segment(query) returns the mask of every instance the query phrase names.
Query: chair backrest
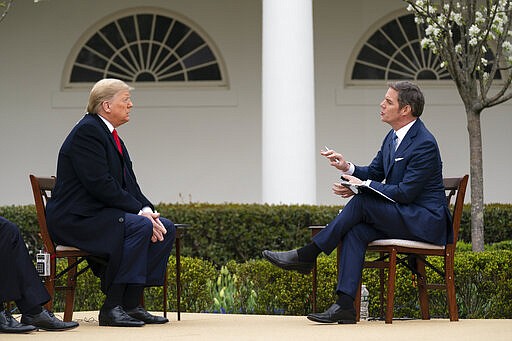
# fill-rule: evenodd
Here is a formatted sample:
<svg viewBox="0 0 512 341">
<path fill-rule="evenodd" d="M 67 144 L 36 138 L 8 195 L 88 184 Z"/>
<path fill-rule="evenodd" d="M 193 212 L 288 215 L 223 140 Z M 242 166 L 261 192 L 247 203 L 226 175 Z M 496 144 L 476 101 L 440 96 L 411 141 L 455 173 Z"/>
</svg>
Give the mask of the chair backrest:
<svg viewBox="0 0 512 341">
<path fill-rule="evenodd" d="M 38 222 L 39 224 L 40 232 L 46 252 L 51 254 L 55 254 L 55 245 L 52 240 L 48 231 L 46 220 L 46 204 L 51 197 L 51 193 L 55 185 L 56 177 L 37 177 L 31 174 L 29 177 L 31 184 L 34 197 L 35 204 Z"/>
<path fill-rule="evenodd" d="M 469 176 L 467 174 L 462 177 L 458 178 L 445 178 L 443 179 L 445 190 L 447 193 L 447 202 L 450 206 L 453 197 L 455 196 L 455 202 L 453 208 L 452 216 L 453 222 L 453 245 L 455 245 L 457 241 L 459 232 L 462 215 L 463 208 L 466 189 Z"/>
</svg>

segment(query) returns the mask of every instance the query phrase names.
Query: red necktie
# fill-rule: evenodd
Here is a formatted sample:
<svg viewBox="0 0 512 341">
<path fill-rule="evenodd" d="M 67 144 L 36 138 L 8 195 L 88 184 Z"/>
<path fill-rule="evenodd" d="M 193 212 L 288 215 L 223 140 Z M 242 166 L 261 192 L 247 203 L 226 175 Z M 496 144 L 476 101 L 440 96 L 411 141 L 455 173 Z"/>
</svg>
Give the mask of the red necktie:
<svg viewBox="0 0 512 341">
<path fill-rule="evenodd" d="M 122 154 L 123 154 L 121 145 L 119 137 L 117 132 L 115 128 L 112 133 L 117 146 L 118 150 L 122 156 Z"/>
</svg>

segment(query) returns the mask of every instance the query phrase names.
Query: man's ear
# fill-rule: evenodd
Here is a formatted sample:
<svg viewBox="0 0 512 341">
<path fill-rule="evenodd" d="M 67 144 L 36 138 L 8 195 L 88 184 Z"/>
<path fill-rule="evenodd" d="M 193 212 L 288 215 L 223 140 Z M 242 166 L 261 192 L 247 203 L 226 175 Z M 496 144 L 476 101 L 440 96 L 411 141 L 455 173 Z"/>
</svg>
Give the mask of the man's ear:
<svg viewBox="0 0 512 341">
<path fill-rule="evenodd" d="M 412 117 L 412 109 L 410 105 L 404 105 L 406 106 L 402 107 L 401 112 L 406 115 L 411 115 Z"/>
<path fill-rule="evenodd" d="M 112 111 L 110 109 L 110 106 L 108 102 L 107 101 L 103 101 L 101 104 L 104 111 L 108 113 L 108 112 Z"/>
</svg>

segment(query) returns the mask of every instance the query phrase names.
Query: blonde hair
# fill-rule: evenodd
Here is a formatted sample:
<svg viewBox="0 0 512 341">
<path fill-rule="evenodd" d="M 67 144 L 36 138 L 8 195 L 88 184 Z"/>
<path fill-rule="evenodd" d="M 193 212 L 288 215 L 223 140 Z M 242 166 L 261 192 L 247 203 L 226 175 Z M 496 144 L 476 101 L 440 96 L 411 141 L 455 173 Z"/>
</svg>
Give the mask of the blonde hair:
<svg viewBox="0 0 512 341">
<path fill-rule="evenodd" d="M 128 85 L 124 82 L 118 79 L 107 78 L 99 81 L 93 86 L 90 92 L 88 104 L 87 108 L 87 112 L 92 113 L 98 113 L 100 107 L 103 102 L 110 100 L 120 91 L 130 91 L 134 89 Z"/>
</svg>

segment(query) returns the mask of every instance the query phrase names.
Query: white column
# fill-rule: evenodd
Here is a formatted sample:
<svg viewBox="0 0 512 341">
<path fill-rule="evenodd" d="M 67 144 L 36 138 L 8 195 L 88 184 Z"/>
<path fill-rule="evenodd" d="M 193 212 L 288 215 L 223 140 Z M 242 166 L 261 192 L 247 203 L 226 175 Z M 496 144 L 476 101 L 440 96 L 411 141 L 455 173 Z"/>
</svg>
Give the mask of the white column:
<svg viewBox="0 0 512 341">
<path fill-rule="evenodd" d="M 319 149 L 315 145 L 314 76 L 312 0 L 263 0 L 262 82 L 262 199 L 264 203 L 279 204 L 316 204 L 316 154 Z"/>
</svg>

